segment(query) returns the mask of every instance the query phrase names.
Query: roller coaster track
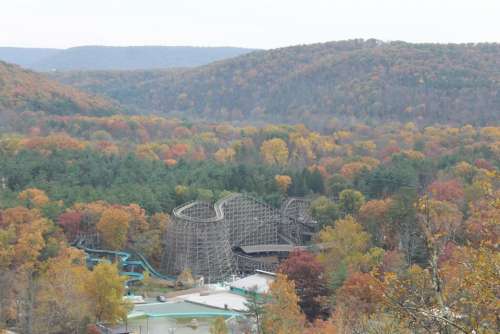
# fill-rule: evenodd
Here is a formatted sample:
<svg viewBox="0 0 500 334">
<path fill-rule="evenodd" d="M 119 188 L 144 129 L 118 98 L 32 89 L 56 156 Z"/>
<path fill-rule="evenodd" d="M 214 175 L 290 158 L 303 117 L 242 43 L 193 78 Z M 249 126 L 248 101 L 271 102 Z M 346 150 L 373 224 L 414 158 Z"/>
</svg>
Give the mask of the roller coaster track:
<svg viewBox="0 0 500 334">
<path fill-rule="evenodd" d="M 214 216 L 209 217 L 205 218 L 193 217 L 185 214 L 184 212 L 194 206 L 200 203 L 200 201 L 195 201 L 189 202 L 177 207 L 173 209 L 173 214 L 175 217 L 194 222 L 218 222 L 224 219 L 225 215 L 224 210 L 224 205 L 231 200 L 239 197 L 248 199 L 264 207 L 274 211 L 278 214 L 278 210 L 259 200 L 250 196 L 245 195 L 237 193 L 234 193 L 222 198 L 213 204 Z"/>
<path fill-rule="evenodd" d="M 128 277 L 126 284 L 129 285 L 133 283 L 144 279 L 143 271 L 148 271 L 153 276 L 162 280 L 173 281 L 177 280 L 175 276 L 162 274 L 155 270 L 143 255 L 137 252 L 129 253 L 130 252 L 95 249 L 84 246 L 85 238 L 80 238 L 74 243 L 74 246 L 84 251 L 87 255 L 87 260 L 92 263 L 97 263 L 107 261 L 98 255 L 113 259 L 119 259 L 122 268 L 130 267 L 143 269 L 141 272 L 131 271 L 121 271 L 120 274 Z M 134 255 L 139 260 L 133 260 Z"/>
</svg>

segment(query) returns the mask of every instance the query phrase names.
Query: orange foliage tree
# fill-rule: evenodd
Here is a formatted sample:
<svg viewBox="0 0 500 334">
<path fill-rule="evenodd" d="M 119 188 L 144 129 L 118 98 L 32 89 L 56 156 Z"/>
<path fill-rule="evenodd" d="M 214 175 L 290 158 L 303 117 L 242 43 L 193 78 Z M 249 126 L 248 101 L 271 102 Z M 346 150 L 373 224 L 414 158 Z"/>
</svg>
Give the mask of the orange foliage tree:
<svg viewBox="0 0 500 334">
<path fill-rule="evenodd" d="M 283 194 L 286 194 L 287 191 L 292 182 L 292 178 L 290 176 L 286 175 L 277 175 L 276 174 L 275 179 L 276 184 Z"/>
<path fill-rule="evenodd" d="M 49 198 L 43 190 L 41 190 L 34 188 L 30 188 L 20 192 L 18 198 L 29 208 L 35 208 L 33 207 L 39 208 L 49 202 Z"/>
</svg>

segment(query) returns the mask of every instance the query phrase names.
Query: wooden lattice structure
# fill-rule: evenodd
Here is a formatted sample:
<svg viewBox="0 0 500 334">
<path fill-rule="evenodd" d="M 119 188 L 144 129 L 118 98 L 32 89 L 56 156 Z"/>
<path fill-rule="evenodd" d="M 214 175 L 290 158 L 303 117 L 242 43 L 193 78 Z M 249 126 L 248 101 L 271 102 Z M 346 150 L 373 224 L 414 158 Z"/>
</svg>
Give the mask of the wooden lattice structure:
<svg viewBox="0 0 500 334">
<path fill-rule="evenodd" d="M 283 202 L 281 209 L 281 215 L 282 219 L 280 227 L 280 233 L 294 243 L 299 245 L 311 240 L 311 235 L 318 231 L 318 223 L 310 216 L 310 203 L 308 200 L 301 198 L 289 198 Z"/>
<path fill-rule="evenodd" d="M 234 272 L 232 250 L 229 241 L 229 231 L 222 212 L 217 207 L 213 207 L 210 203 L 202 202 L 193 202 L 174 209 L 174 222 L 167 233 L 166 246 L 166 261 L 164 265 L 168 273 L 178 274 L 185 269 L 190 269 L 194 274 L 203 276 L 208 283 L 224 280 Z"/>
<path fill-rule="evenodd" d="M 291 246 L 300 245 L 303 239 L 303 232 L 309 230 L 308 226 L 314 223 L 307 214 L 308 202 L 303 200 L 291 199 L 285 202 L 281 210 L 276 209 L 252 197 L 241 194 L 231 194 L 212 205 L 206 202 L 199 201 L 188 203 L 173 210 L 174 221 L 167 233 L 165 253 L 163 267 L 170 274 L 178 274 L 186 269 L 190 269 L 194 275 L 204 277 L 206 282 L 212 282 L 224 280 L 237 272 L 248 272 L 258 269 L 270 270 L 275 268 L 283 253 L 275 254 L 273 245 Z M 253 256 L 244 253 L 246 246 L 263 251 Z"/>
<path fill-rule="evenodd" d="M 224 218 L 229 227 L 230 235 L 230 242 L 232 247 L 237 247 L 243 245 L 252 245 L 278 243 L 278 236 L 279 224 L 281 217 L 279 211 L 249 196 L 238 194 L 232 194 L 220 200 L 214 206 L 220 208 L 224 214 Z"/>
</svg>

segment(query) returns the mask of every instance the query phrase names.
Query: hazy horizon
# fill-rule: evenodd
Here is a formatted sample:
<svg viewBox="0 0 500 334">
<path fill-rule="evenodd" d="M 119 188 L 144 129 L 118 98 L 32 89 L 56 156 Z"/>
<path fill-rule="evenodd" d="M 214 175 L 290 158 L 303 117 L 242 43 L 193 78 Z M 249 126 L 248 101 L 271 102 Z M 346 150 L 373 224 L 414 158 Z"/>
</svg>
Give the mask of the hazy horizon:
<svg viewBox="0 0 500 334">
<path fill-rule="evenodd" d="M 277 48 L 283 48 L 301 45 L 306 45 L 322 43 L 339 42 L 357 39 L 361 39 L 366 40 L 373 39 L 381 41 L 385 43 L 397 42 L 401 42 L 415 44 L 434 44 L 439 45 L 454 44 L 458 45 L 475 44 L 500 44 L 500 41 L 468 42 L 413 42 L 405 40 L 382 40 L 375 38 L 351 38 L 353 39 L 332 40 L 317 42 L 293 44 L 280 46 L 273 48 L 255 48 L 242 46 L 226 45 L 190 45 L 186 44 L 184 45 L 180 44 L 172 45 L 145 44 L 129 45 L 111 45 L 97 44 L 77 45 L 66 47 L 54 47 L 22 46 L 0 45 L 0 48 L 27 49 L 44 49 L 61 50 L 61 51 L 75 48 L 94 47 L 124 48 L 133 47 L 167 47 L 190 48 L 228 48 L 256 50 L 269 50 Z"/>
<path fill-rule="evenodd" d="M 155 44 L 147 45 L 104 45 L 95 44 L 91 45 L 79 45 L 71 46 L 66 48 L 60 47 L 33 47 L 2 45 L 0 45 L 0 48 L 5 48 L 28 49 L 46 49 L 61 50 L 66 50 L 74 48 L 93 47 L 102 47 L 117 48 L 140 47 L 160 47 L 158 48 L 167 47 L 190 48 L 226 48 L 249 49 L 257 49 L 255 48 L 250 48 L 242 47 L 227 45 L 206 46 L 194 45 L 153 45 Z"/>
<path fill-rule="evenodd" d="M 131 0 L 118 0 L 100 1 L 96 0 L 78 1 L 49 0 L 45 1 L 27 0 L 3 2 L 0 17 L 0 29 L 5 33 L 0 36 L 0 45 L 5 47 L 48 48 L 64 49 L 79 46 L 167 46 L 238 47 L 264 49 L 358 38 L 391 41 L 399 40 L 414 43 L 465 43 L 500 42 L 500 1 L 490 0 L 442 0 L 438 2 L 431 0 L 404 2 L 397 0 L 383 0 L 375 2 L 369 0 L 335 1 L 318 0 L 310 2 L 277 0 L 272 2 L 261 0 L 237 3 L 229 0 L 168 2 L 157 0 L 145 0 L 140 2 Z"/>
</svg>

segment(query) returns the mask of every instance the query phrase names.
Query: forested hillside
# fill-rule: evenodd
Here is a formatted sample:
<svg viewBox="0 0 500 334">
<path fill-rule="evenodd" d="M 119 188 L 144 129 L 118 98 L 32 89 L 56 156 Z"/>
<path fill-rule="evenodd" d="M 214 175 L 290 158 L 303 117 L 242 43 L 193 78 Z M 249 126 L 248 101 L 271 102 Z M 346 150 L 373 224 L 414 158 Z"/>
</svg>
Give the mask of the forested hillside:
<svg viewBox="0 0 500 334">
<path fill-rule="evenodd" d="M 97 249 L 139 252 L 161 273 L 165 256 L 178 256 L 167 250 L 165 241 L 177 223 L 169 215 L 178 205 L 198 199 L 213 203 L 233 192 L 248 194 L 276 208 L 292 196 L 310 200 L 309 214 L 318 224 L 310 242 L 325 246 L 293 251 L 277 268 L 275 281 L 264 298 L 248 292 L 248 312 L 242 313 L 259 333 L 316 334 L 352 333 L 449 334 L 495 334 L 499 332 L 500 206 L 499 45 L 425 45 L 352 41 L 261 51 L 195 69 L 117 72 L 83 72 L 58 75 L 59 80 L 121 100 L 121 109 L 179 114 L 184 117 L 119 113 L 113 102 L 48 79 L 44 76 L 0 61 L 0 334 L 6 329 L 29 334 L 98 333 L 97 324 L 116 324 L 132 313 L 123 295 L 165 296 L 172 287 L 185 289 L 184 276 L 195 282 L 188 267 L 172 282 L 154 282 L 147 270 L 130 272 L 123 259 L 89 261 L 88 250 L 77 249 L 83 239 L 93 239 Z M 130 274 L 142 274 L 142 278 L 132 283 Z M 285 120 L 287 124 L 268 120 Z"/>
<path fill-rule="evenodd" d="M 209 119 L 285 121 L 319 123 L 331 116 L 347 118 L 411 120 L 423 123 L 441 122 L 485 124 L 500 120 L 500 44 L 412 44 L 401 42 L 384 43 L 376 40 L 353 40 L 310 45 L 255 52 L 235 58 L 192 69 L 157 72 L 153 71 L 137 72 L 83 72 L 54 74 L 58 80 L 92 92 L 104 93 L 141 111 L 154 112 L 188 114 Z"/>
<path fill-rule="evenodd" d="M 320 223 L 313 241 L 335 245 L 313 253 L 305 252 L 293 253 L 278 267 L 279 276 L 270 289 L 269 302 L 260 305 L 265 333 L 285 333 L 291 327 L 273 324 L 272 319 L 284 319 L 297 329 L 290 334 L 345 333 L 498 333 L 499 258 L 498 243 L 500 232 L 500 127 L 487 127 L 438 125 L 423 127 L 395 122 L 375 125 L 329 123 L 325 132 L 318 132 L 301 125 L 234 126 L 228 123 L 193 122 L 156 116 L 118 115 L 103 117 L 76 115 L 49 115 L 26 111 L 17 113 L 9 120 L 8 131 L 0 135 L 0 274 L 0 328 L 34 328 L 33 334 L 85 333 L 80 329 L 104 319 L 95 311 L 94 290 L 99 287 L 99 300 L 112 300 L 122 307 L 110 307 L 106 321 L 117 321 L 116 313 L 127 314 L 123 304 L 124 284 L 115 265 L 103 261 L 90 271 L 85 264 L 84 254 L 70 246 L 78 234 L 97 235 L 104 249 L 137 249 L 158 269 L 165 246 L 163 235 L 170 233 L 169 213 L 179 204 L 198 199 L 213 202 L 234 191 L 251 194 L 277 208 L 289 195 L 311 199 L 310 214 Z M 117 288 L 102 288 L 103 281 L 112 281 Z M 461 327 L 462 331 L 445 331 L 447 326 Z M 131 289 L 138 293 L 146 288 L 138 284 Z"/>
<path fill-rule="evenodd" d="M 326 195 L 330 198 L 337 198 L 343 189 L 358 189 L 368 198 L 382 198 L 411 189 L 422 192 L 435 178 L 446 180 L 454 177 L 443 177 L 462 161 L 468 164 L 467 171 L 476 168 L 496 171 L 500 166 L 500 133 L 498 127 L 475 128 L 469 125 L 459 128 L 447 126 L 417 127 L 413 123 L 403 124 L 394 123 L 369 127 L 363 123 L 356 123 L 347 128 L 341 124 L 330 124 L 331 128 L 323 133 L 313 131 L 302 125 L 268 125 L 259 127 L 185 121 L 173 118 L 118 115 L 107 117 L 44 115 L 37 113 L 23 112 L 10 119 L 8 133 L 0 136 L 0 170 L 5 178 L 6 186 L 15 193 L 29 187 L 43 188 L 51 197 L 71 203 L 101 199 L 124 204 L 138 203 L 151 212 L 163 211 L 168 212 L 185 201 L 200 198 L 216 199 L 225 191 L 249 192 L 278 206 L 283 191 L 291 196 Z M 281 175 L 290 176 L 289 182 L 281 185 L 275 177 Z"/>
<path fill-rule="evenodd" d="M 17 66 L 0 61 L 0 115 L 10 112 L 25 111 L 42 111 L 52 114 L 83 114 L 108 115 L 116 112 L 116 105 L 110 101 L 104 98 L 85 93 L 73 87 L 63 85 L 55 81 L 51 80 L 40 74 L 23 69 Z"/>
<path fill-rule="evenodd" d="M 0 60 L 2 60 L 20 65 L 24 67 L 39 71 L 66 70 L 120 70 L 153 69 L 200 66 L 215 61 L 233 57 L 253 51 L 252 49 L 229 47 L 201 47 L 179 46 L 136 46 L 124 47 L 102 46 L 83 46 L 64 49 L 11 48 L 0 48 Z"/>
</svg>

